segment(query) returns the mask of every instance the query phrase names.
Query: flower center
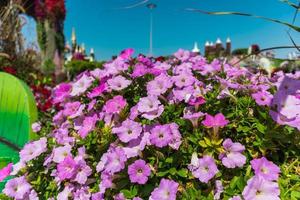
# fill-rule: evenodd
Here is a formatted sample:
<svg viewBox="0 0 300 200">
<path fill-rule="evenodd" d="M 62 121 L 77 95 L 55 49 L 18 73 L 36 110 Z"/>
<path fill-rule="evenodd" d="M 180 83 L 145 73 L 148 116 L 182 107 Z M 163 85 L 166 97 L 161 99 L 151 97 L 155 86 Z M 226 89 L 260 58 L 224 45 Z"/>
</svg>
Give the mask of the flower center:
<svg viewBox="0 0 300 200">
<path fill-rule="evenodd" d="M 265 167 L 262 167 L 261 170 L 261 172 L 265 174 L 269 172 L 268 171 Z"/>
</svg>

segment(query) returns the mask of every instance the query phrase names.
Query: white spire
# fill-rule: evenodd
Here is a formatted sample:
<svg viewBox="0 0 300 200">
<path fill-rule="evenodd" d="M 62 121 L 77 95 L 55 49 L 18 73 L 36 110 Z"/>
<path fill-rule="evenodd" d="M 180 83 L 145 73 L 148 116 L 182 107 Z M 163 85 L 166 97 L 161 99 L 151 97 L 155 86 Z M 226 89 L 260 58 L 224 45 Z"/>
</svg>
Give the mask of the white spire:
<svg viewBox="0 0 300 200">
<path fill-rule="evenodd" d="M 231 43 L 231 39 L 228 37 L 226 41 L 226 43 Z"/>
<path fill-rule="evenodd" d="M 72 31 L 71 41 L 74 43 L 76 42 L 76 34 L 75 29 L 73 26 Z"/>
<path fill-rule="evenodd" d="M 192 51 L 192 52 L 197 53 L 201 52 L 200 51 L 200 49 L 198 47 L 198 43 L 196 42 L 194 43 L 194 47 Z"/>
<path fill-rule="evenodd" d="M 210 46 L 214 46 L 214 43 L 212 42 L 211 41 Z"/>
<path fill-rule="evenodd" d="M 220 38 L 219 38 L 216 40 L 216 44 L 221 44 L 222 42 Z"/>
<path fill-rule="evenodd" d="M 92 47 L 90 50 L 90 54 L 94 54 L 94 49 Z"/>
<path fill-rule="evenodd" d="M 210 46 L 210 45 L 209 41 L 206 41 L 205 46 Z"/>
</svg>

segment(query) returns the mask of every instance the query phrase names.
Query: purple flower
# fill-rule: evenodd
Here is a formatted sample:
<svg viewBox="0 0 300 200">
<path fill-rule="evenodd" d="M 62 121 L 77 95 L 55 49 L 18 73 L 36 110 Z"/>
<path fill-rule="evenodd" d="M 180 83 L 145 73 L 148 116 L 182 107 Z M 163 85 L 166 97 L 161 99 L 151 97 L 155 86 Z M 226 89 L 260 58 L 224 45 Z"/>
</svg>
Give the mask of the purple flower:
<svg viewBox="0 0 300 200">
<path fill-rule="evenodd" d="M 190 74 L 186 73 L 182 73 L 176 76 L 173 76 L 172 79 L 173 80 L 175 85 L 180 88 L 190 86 L 195 82 L 195 78 Z"/>
<path fill-rule="evenodd" d="M 201 68 L 201 72 L 199 72 L 203 75 L 206 75 L 211 74 L 217 72 L 221 70 L 221 66 L 220 61 L 219 62 L 216 58 L 214 61 L 209 64 L 206 64 L 200 67 Z"/>
<path fill-rule="evenodd" d="M 194 88 L 191 86 L 187 87 L 186 87 L 179 89 L 173 89 L 172 92 L 174 96 L 174 100 L 181 101 L 185 100 L 187 102 L 191 96 L 191 92 L 192 93 L 194 92 Z"/>
<path fill-rule="evenodd" d="M 53 95 L 53 103 L 60 103 L 64 101 L 70 94 L 72 87 L 70 84 L 64 83 L 59 84 L 54 90 Z"/>
<path fill-rule="evenodd" d="M 131 81 L 126 79 L 126 78 L 122 77 L 124 76 L 119 75 L 119 76 L 114 77 L 110 79 L 107 81 L 108 87 L 112 90 L 119 91 L 127 87 L 131 84 Z"/>
<path fill-rule="evenodd" d="M 246 158 L 242 153 L 245 149 L 245 148 L 242 144 L 235 142 L 237 143 L 233 143 L 231 139 L 226 139 L 223 143 L 223 145 L 225 152 L 220 154 L 219 157 L 219 159 L 221 159 L 224 166 L 228 168 L 242 167 L 246 162 Z"/>
<path fill-rule="evenodd" d="M 168 146 L 172 139 L 172 134 L 169 126 L 167 125 L 156 125 L 155 127 L 151 129 L 150 142 L 154 145 L 161 148 L 167 146 Z"/>
<path fill-rule="evenodd" d="M 204 121 L 202 121 L 202 124 L 205 126 L 209 128 L 214 127 L 223 127 L 225 126 L 230 122 L 227 120 L 226 119 L 222 113 L 218 113 L 218 114 L 214 116 L 207 114 L 206 113 L 206 117 Z"/>
<path fill-rule="evenodd" d="M 148 95 L 152 95 L 157 96 L 163 94 L 170 88 L 173 86 L 172 79 L 171 81 L 170 77 L 164 74 L 161 74 L 158 76 L 153 80 L 149 82 L 148 81 L 147 87 L 147 91 Z"/>
<path fill-rule="evenodd" d="M 77 168 L 78 168 L 76 161 L 71 157 L 73 156 L 67 156 L 64 160 L 57 165 L 57 170 L 59 179 L 62 181 L 64 180 L 73 178 L 77 172 Z"/>
<path fill-rule="evenodd" d="M 131 106 L 129 117 L 129 119 L 134 120 L 138 117 L 139 114 L 137 105 L 136 105 L 132 107 Z"/>
<path fill-rule="evenodd" d="M 73 197 L 74 200 L 90 200 L 91 196 L 91 192 L 90 194 L 89 189 L 88 187 L 81 187 L 74 192 L 73 193 L 74 196 Z"/>
<path fill-rule="evenodd" d="M 159 100 L 158 100 L 156 96 L 147 96 L 149 97 L 145 97 L 141 98 L 137 105 L 137 108 L 140 113 L 143 113 L 142 116 L 147 119 L 152 120 L 160 116 L 162 113 L 164 109 L 163 104 L 162 106 Z"/>
<path fill-rule="evenodd" d="M 114 200 L 126 200 L 126 199 L 123 193 L 120 193 L 114 196 Z"/>
<path fill-rule="evenodd" d="M 128 60 L 134 53 L 134 49 L 130 48 L 123 50 L 119 56 L 120 57 L 125 60 Z"/>
<path fill-rule="evenodd" d="M 70 94 L 72 96 L 77 96 L 83 93 L 91 86 L 93 81 L 94 81 L 94 78 L 88 76 L 84 74 L 83 75 L 83 76 L 72 85 L 72 90 Z"/>
<path fill-rule="evenodd" d="M 157 110 L 160 104 L 161 104 L 159 100 L 158 100 L 156 96 L 147 96 L 149 97 L 144 97 L 140 99 L 137 105 L 138 106 L 138 110 L 140 113 L 144 113 L 151 112 Z"/>
<path fill-rule="evenodd" d="M 21 161 L 26 162 L 27 162 L 38 157 L 38 156 L 47 151 L 47 139 L 44 137 L 39 140 L 26 144 L 22 150 L 19 152 Z"/>
<path fill-rule="evenodd" d="M 89 92 L 87 96 L 91 99 L 95 97 L 97 97 L 104 93 L 107 89 L 107 87 L 106 83 L 101 83 L 100 85 L 94 88 L 93 89 L 91 92 Z"/>
<path fill-rule="evenodd" d="M 179 49 L 174 55 L 176 58 L 182 61 L 184 61 L 188 60 L 190 56 L 190 52 L 186 50 L 180 49 Z"/>
<path fill-rule="evenodd" d="M 169 64 L 165 62 L 156 62 L 154 66 L 154 68 L 162 71 L 166 71 L 170 69 L 172 66 Z"/>
<path fill-rule="evenodd" d="M 72 190 L 74 189 L 69 186 L 66 186 L 62 192 L 58 193 L 57 198 L 57 200 L 68 200 L 70 196 L 71 198 L 72 196 Z M 54 200 L 54 198 L 52 199 Z"/>
<path fill-rule="evenodd" d="M 83 121 L 82 127 L 80 128 L 78 132 L 81 137 L 81 138 L 85 138 L 91 130 L 92 131 L 95 127 L 96 123 L 98 120 L 98 118 L 96 114 L 95 114 L 92 116 L 85 117 L 85 119 Z"/>
<path fill-rule="evenodd" d="M 190 63 L 181 63 L 181 64 L 174 67 L 173 70 L 173 74 L 179 75 L 180 74 L 184 74 L 193 75 L 192 68 L 192 64 Z"/>
<path fill-rule="evenodd" d="M 186 119 L 190 120 L 193 125 L 194 128 L 197 128 L 198 127 L 198 123 L 199 119 L 200 118 L 204 116 L 205 116 L 205 114 L 201 112 L 196 112 L 195 113 L 194 108 L 188 107 L 184 109 L 184 113 L 183 118 Z"/>
<path fill-rule="evenodd" d="M 9 176 L 11 172 L 13 167 L 13 163 L 9 163 L 8 165 L 0 170 L 0 182 L 2 182 L 5 178 Z"/>
<path fill-rule="evenodd" d="M 116 128 L 113 128 L 112 131 L 113 133 L 118 135 L 118 136 L 121 141 L 126 143 L 134 139 L 137 139 L 140 135 L 142 131 L 142 126 L 138 123 L 132 120 L 128 119 L 124 121 L 123 121 L 121 126 Z"/>
<path fill-rule="evenodd" d="M 254 159 L 250 162 L 253 170 L 255 171 L 255 175 L 258 176 L 260 176 L 269 181 L 277 180 L 279 176 L 280 170 L 280 168 L 272 162 L 267 160 L 265 157 L 261 157 L 263 158 Z"/>
<path fill-rule="evenodd" d="M 103 154 L 102 158 L 101 156 L 101 161 L 98 163 L 97 168 L 97 172 L 103 171 L 108 173 L 113 174 L 120 171 L 125 168 L 125 163 L 127 160 L 126 154 L 122 148 L 116 147 L 118 148 L 113 148 L 109 149 L 107 153 Z"/>
<path fill-rule="evenodd" d="M 198 158 L 196 153 L 195 152 L 192 156 L 191 163 L 188 167 L 189 169 L 192 173 L 194 177 L 198 178 L 201 182 L 208 183 L 208 181 L 214 177 L 218 172 L 219 171 L 217 167 L 213 158 L 209 156 L 203 156 L 203 158 L 199 159 Z"/>
<path fill-rule="evenodd" d="M 126 147 L 123 147 L 124 153 L 125 151 L 126 156 L 128 159 L 134 157 L 138 156 L 143 151 L 146 146 L 147 145 L 151 145 L 149 139 L 150 132 L 144 132 L 142 136 L 141 135 L 138 139 L 132 140 L 130 141 Z"/>
<path fill-rule="evenodd" d="M 155 188 L 152 192 L 150 197 L 149 200 L 176 200 L 176 195 L 178 188 L 179 184 L 176 182 L 172 180 L 164 179 L 163 178 L 160 182 L 159 187 Z"/>
<path fill-rule="evenodd" d="M 263 106 L 270 106 L 271 102 L 273 98 L 273 94 L 272 96 L 268 91 L 259 91 L 257 92 L 253 94 L 252 93 L 252 98 L 255 100 L 258 105 Z"/>
<path fill-rule="evenodd" d="M 116 96 L 106 102 L 103 108 L 104 111 L 111 114 L 117 114 L 121 112 L 125 107 L 127 103 L 125 99 L 122 96 L 118 95 L 119 96 Z"/>
<path fill-rule="evenodd" d="M 37 133 L 38 132 L 41 130 L 41 124 L 38 122 L 36 122 L 32 124 L 32 128 L 33 132 Z"/>
<path fill-rule="evenodd" d="M 31 186 L 26 180 L 24 176 L 22 176 L 9 180 L 6 184 L 4 190 L 3 188 L 3 193 L 9 197 L 16 199 L 25 199 L 28 194 L 29 194 L 31 187 Z"/>
<path fill-rule="evenodd" d="M 149 175 L 150 177 L 151 171 L 151 170 L 149 166 L 145 161 L 140 159 L 141 160 L 136 160 L 133 164 L 129 165 L 128 170 L 128 172 L 131 183 L 145 184 L 148 180 Z"/>
<path fill-rule="evenodd" d="M 81 184 L 85 184 L 87 180 L 88 177 L 92 174 L 92 170 L 86 163 L 83 159 L 79 159 L 77 163 L 78 171 L 77 169 L 75 180 L 76 181 Z"/>
<path fill-rule="evenodd" d="M 159 108 L 153 111 L 142 114 L 142 118 L 143 117 L 149 120 L 153 120 L 158 117 L 162 114 L 164 110 L 164 106 L 163 105 L 159 105 L 158 107 Z"/>
<path fill-rule="evenodd" d="M 224 188 L 222 184 L 222 181 L 218 180 L 215 182 L 215 187 L 214 200 L 219 200 L 221 197 L 222 192 L 223 194 Z"/>
<path fill-rule="evenodd" d="M 71 151 L 72 147 L 71 146 L 67 144 L 67 145 L 59 147 L 54 148 L 53 151 L 53 161 L 57 163 L 59 163 L 63 161 L 67 156 L 71 155 Z"/>
<path fill-rule="evenodd" d="M 66 103 L 64 107 L 65 107 L 63 111 L 64 116 L 68 117 L 72 119 L 81 115 L 82 115 L 83 110 L 85 107 L 85 105 L 80 103 L 79 101 L 75 101 L 77 102 Z"/>
<path fill-rule="evenodd" d="M 144 65 L 145 64 L 137 63 L 134 68 L 133 73 L 131 75 L 132 78 L 135 78 L 143 76 L 149 72 L 148 67 Z"/>
<path fill-rule="evenodd" d="M 247 181 L 247 185 L 244 189 L 242 194 L 245 200 L 280 200 L 279 196 L 280 192 L 279 188 L 278 183 L 266 180 L 263 177 L 259 176 L 255 176 L 253 177 Z"/>
<path fill-rule="evenodd" d="M 182 137 L 179 130 L 179 126 L 175 123 L 170 123 L 172 124 L 168 124 L 169 127 L 171 131 L 172 137 L 171 141 L 169 142 L 169 146 L 173 149 L 178 150 L 182 142 Z"/>
</svg>

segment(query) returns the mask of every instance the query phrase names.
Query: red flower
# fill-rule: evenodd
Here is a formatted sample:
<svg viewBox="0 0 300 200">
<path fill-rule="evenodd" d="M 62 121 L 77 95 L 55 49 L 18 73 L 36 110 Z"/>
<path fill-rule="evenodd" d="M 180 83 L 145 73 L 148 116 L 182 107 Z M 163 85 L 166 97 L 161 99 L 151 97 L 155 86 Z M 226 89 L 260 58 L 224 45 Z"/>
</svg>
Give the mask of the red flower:
<svg viewBox="0 0 300 200">
<path fill-rule="evenodd" d="M 45 5 L 47 13 L 51 16 L 53 16 L 57 18 L 64 19 L 66 14 L 65 1 L 63 0 L 45 0 Z"/>
<path fill-rule="evenodd" d="M 3 67 L 2 70 L 7 73 L 14 75 L 16 74 L 16 70 L 13 68 L 9 66 L 5 67 Z"/>
</svg>

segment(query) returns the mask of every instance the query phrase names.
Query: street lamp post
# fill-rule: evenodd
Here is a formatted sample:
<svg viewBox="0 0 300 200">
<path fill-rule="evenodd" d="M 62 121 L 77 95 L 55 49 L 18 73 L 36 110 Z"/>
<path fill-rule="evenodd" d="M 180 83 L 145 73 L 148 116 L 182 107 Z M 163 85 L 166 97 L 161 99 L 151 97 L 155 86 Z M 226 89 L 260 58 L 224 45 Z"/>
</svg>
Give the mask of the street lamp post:
<svg viewBox="0 0 300 200">
<path fill-rule="evenodd" d="M 150 26 L 149 41 L 149 56 L 153 56 L 153 11 L 157 6 L 157 5 L 153 3 L 149 3 L 148 5 L 147 3 L 147 8 L 150 9 Z"/>
</svg>

